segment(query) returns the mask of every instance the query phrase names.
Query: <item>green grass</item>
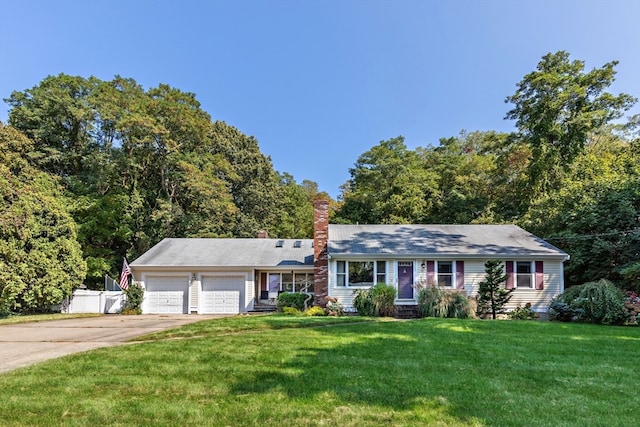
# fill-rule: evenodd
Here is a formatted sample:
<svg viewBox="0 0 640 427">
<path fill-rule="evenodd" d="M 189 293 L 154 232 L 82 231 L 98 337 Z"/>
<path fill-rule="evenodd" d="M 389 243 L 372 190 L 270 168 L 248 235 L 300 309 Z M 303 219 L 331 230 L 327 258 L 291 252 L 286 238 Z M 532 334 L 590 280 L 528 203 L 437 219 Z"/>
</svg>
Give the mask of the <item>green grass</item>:
<svg viewBox="0 0 640 427">
<path fill-rule="evenodd" d="M 88 317 L 97 317 L 102 315 L 100 314 L 93 314 L 89 313 L 77 314 L 55 313 L 50 313 L 46 314 L 20 315 L 4 315 L 0 316 L 0 325 L 15 324 L 33 322 L 38 322 L 54 320 L 58 320 Z"/>
<path fill-rule="evenodd" d="M 274 315 L 213 320 L 187 325 L 177 330 L 147 337 L 150 341 L 75 355 L 0 375 L 0 417 L 3 425 L 318 426 L 473 426 L 636 426 L 640 415 L 639 372 L 640 328 L 542 322 L 428 319 L 411 321 L 382 321 L 354 318 L 320 318 L 287 317 Z"/>
</svg>

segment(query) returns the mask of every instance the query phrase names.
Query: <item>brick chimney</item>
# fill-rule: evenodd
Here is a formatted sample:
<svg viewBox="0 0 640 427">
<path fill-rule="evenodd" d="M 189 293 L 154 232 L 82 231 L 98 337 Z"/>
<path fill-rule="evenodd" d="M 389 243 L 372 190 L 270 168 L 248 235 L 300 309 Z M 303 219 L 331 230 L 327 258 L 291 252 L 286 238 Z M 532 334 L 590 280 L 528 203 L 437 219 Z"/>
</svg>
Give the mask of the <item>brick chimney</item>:
<svg viewBox="0 0 640 427">
<path fill-rule="evenodd" d="M 257 238 L 267 239 L 268 237 L 268 232 L 265 230 L 259 230 L 257 234 Z"/>
<path fill-rule="evenodd" d="M 315 304 L 323 307 L 327 306 L 325 297 L 328 295 L 328 250 L 327 246 L 328 238 L 329 216 L 329 204 L 327 200 L 322 200 L 318 199 L 313 202 L 314 210 L 314 292 L 315 296 L 314 300 Z"/>
</svg>

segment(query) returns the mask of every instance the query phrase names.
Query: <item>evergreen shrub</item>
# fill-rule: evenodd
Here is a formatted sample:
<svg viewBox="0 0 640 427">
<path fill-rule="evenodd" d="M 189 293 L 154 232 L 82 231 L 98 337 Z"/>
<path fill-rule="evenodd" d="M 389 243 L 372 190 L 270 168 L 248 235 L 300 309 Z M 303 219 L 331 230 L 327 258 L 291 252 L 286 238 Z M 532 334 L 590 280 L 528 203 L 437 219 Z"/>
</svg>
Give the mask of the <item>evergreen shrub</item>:
<svg viewBox="0 0 640 427">
<path fill-rule="evenodd" d="M 291 307 L 295 308 L 300 311 L 303 311 L 305 308 L 305 300 L 310 296 L 305 293 L 284 292 L 279 294 L 276 304 L 278 311 L 282 312 L 285 307 Z"/>
</svg>

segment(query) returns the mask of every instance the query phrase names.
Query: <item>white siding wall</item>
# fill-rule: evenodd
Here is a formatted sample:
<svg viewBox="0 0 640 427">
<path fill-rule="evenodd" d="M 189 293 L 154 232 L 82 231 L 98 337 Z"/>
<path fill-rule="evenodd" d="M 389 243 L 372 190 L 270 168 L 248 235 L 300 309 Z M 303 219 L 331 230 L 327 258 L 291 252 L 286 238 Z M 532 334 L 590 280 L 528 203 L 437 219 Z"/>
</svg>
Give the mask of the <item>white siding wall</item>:
<svg viewBox="0 0 640 427">
<path fill-rule="evenodd" d="M 515 309 L 519 305 L 524 306 L 527 302 L 531 304 L 533 309 L 540 312 L 546 312 L 551 299 L 563 291 L 564 285 L 562 271 L 562 262 L 555 260 L 544 260 L 544 290 L 526 289 L 516 289 L 512 294 L 511 300 L 507 306 L 507 310 Z M 476 297 L 478 289 L 478 283 L 485 278 L 484 264 L 489 259 L 473 260 L 466 259 L 464 263 L 464 273 L 465 291 L 468 297 Z M 329 286 L 328 295 L 338 298 L 339 302 L 347 309 L 352 308 L 353 294 L 354 288 L 336 286 L 336 261 L 332 260 L 329 264 Z M 387 280 L 389 284 L 397 287 L 397 260 L 387 260 Z M 426 260 L 416 259 L 414 263 L 414 275 L 416 283 L 426 283 L 426 268 L 422 269 L 421 264 Z"/>
<path fill-rule="evenodd" d="M 563 285 L 562 262 L 554 260 L 544 260 L 544 289 L 542 290 L 517 288 L 512 294 L 512 298 L 505 308 L 508 310 L 514 310 L 518 305 L 523 306 L 527 303 L 531 303 L 533 310 L 540 312 L 546 312 L 551 299 L 562 292 L 564 287 Z M 484 264 L 487 260 L 479 261 L 465 261 L 465 289 L 468 296 L 476 296 L 478 291 L 478 283 L 485 278 Z"/>
</svg>

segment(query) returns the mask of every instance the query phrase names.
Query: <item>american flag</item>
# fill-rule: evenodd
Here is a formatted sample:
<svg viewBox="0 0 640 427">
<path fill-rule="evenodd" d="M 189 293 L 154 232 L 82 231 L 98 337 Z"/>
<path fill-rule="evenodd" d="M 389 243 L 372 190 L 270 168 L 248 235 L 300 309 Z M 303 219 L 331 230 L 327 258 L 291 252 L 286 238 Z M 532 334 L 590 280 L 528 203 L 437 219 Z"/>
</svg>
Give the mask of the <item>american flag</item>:
<svg viewBox="0 0 640 427">
<path fill-rule="evenodd" d="M 119 286 L 122 290 L 126 290 L 129 286 L 128 279 L 130 272 L 129 266 L 125 258 L 123 261 L 123 265 L 121 274 L 120 279 Z"/>
</svg>

